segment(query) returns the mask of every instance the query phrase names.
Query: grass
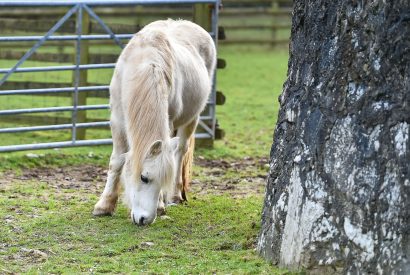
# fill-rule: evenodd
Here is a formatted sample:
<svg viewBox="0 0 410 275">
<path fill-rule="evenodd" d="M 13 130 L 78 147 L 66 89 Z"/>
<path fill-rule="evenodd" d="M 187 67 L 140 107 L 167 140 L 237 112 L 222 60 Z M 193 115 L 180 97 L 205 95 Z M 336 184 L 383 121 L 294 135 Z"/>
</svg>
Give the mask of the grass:
<svg viewBox="0 0 410 275">
<path fill-rule="evenodd" d="M 219 55 L 227 61 L 227 68 L 218 72 L 218 89 L 224 93 L 227 99 L 225 105 L 217 107 L 217 117 L 221 127 L 225 131 L 226 135 L 224 139 L 215 142 L 214 150 L 199 150 L 200 154 L 210 158 L 242 158 L 248 156 L 268 156 L 272 139 L 273 132 L 279 107 L 278 99 L 286 74 L 288 56 L 286 50 L 262 50 L 255 48 L 243 48 L 239 49 L 227 47 L 220 50 Z"/>
<path fill-rule="evenodd" d="M 0 199 L 0 218 L 5 224 L 0 229 L 0 273 L 83 273 L 145 273 L 197 274 L 202 273 L 279 274 L 284 272 L 274 268 L 260 258 L 253 252 L 254 244 L 259 227 L 261 197 L 249 197 L 245 199 L 235 199 L 225 196 L 203 196 L 190 199 L 189 204 L 168 208 L 169 219 L 160 219 L 149 227 L 138 227 L 131 225 L 126 210 L 121 204 L 115 216 L 102 218 L 93 218 L 90 213 L 97 196 L 82 188 L 78 190 L 57 188 L 44 183 L 30 182 L 14 182 L 12 186 L 2 187 Z"/>
<path fill-rule="evenodd" d="M 169 208 L 167 214 L 171 219 L 159 219 L 152 225 L 144 228 L 133 226 L 129 220 L 127 210 L 121 204 L 113 217 L 93 218 L 90 213 L 105 183 L 98 179 L 94 180 L 95 191 L 82 187 L 59 187 L 59 182 L 49 183 L 35 177 L 26 179 L 9 174 L 24 174 L 27 168 L 76 166 L 85 164 L 106 167 L 111 150 L 111 146 L 100 146 L 32 152 L 38 157 L 29 157 L 26 152 L 0 154 L 0 221 L 5 225 L 0 227 L 0 273 L 135 273 L 206 274 L 210 273 L 225 274 L 282 274 L 286 272 L 273 267 L 258 256 L 254 250 L 259 227 L 263 196 L 259 194 L 234 198 L 228 194 L 197 194 L 191 193 L 188 204 Z M 227 68 L 218 72 L 218 90 L 222 90 L 227 99 L 226 104 L 217 108 L 217 116 L 221 127 L 226 133 L 225 139 L 215 141 L 213 149 L 198 148 L 196 156 L 209 160 L 223 160 L 234 162 L 248 157 L 257 158 L 268 156 L 278 109 L 277 99 L 286 75 L 287 51 L 225 46 L 220 48 L 219 56 L 227 60 Z M 242 173 L 231 169 L 218 169 L 219 177 L 209 176 L 216 168 L 195 166 L 194 179 L 212 185 L 212 181 L 224 182 L 239 176 L 251 180 L 266 172 L 266 167 L 249 165 Z M 20 141 L 21 137 L 9 135 L 8 142 Z M 101 131 L 100 136 L 110 133 Z"/>
</svg>

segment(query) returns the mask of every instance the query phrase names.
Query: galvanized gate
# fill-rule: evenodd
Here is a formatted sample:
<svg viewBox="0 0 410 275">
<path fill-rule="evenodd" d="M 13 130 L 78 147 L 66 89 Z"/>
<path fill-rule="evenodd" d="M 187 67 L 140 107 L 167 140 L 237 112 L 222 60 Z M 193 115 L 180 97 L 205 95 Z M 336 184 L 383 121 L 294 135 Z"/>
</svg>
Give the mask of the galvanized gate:
<svg viewBox="0 0 410 275">
<path fill-rule="evenodd" d="M 0 102 L 7 97 L 26 95 L 38 95 L 66 93 L 72 93 L 72 106 L 59 106 L 35 108 L 34 107 L 18 109 L 13 108 L 5 109 L 3 104 L 0 113 L 0 117 L 25 114 L 59 112 L 71 112 L 71 121 L 67 123 L 61 123 L 45 125 L 0 128 L 0 144 L 2 139 L 1 134 L 20 133 L 38 131 L 48 131 L 66 129 L 71 129 L 71 140 L 61 141 L 50 141 L 41 143 L 4 145 L 0 147 L 0 152 L 54 148 L 112 144 L 111 138 L 90 139 L 80 140 L 78 132 L 82 129 L 94 127 L 109 127 L 108 116 L 105 121 L 86 121 L 79 119 L 79 112 L 94 110 L 110 109 L 108 104 L 82 105 L 80 100 L 82 95 L 92 92 L 96 93 L 103 92 L 107 93 L 109 85 L 84 85 L 81 80 L 81 73 L 88 70 L 115 68 L 115 63 L 101 63 L 85 64 L 82 55 L 82 46 L 84 41 L 112 40 L 122 49 L 128 40 L 132 37 L 134 33 L 115 33 L 94 10 L 99 7 L 139 6 L 152 5 L 162 6 L 206 4 L 210 17 L 210 33 L 216 44 L 218 33 L 218 12 L 219 0 L 110 0 L 56 0 L 52 1 L 32 0 L 8 0 L 0 2 L 0 7 L 17 7 L 21 8 L 46 7 L 64 7 L 68 8 L 64 15 L 52 26 L 46 34 L 34 36 L 23 36 L 17 35 L 0 37 L 0 54 L 4 45 L 11 42 L 27 42 L 31 41 L 36 43 L 10 68 L 0 68 Z M 72 65 L 22 67 L 21 65 L 32 56 L 47 41 L 75 41 L 75 59 Z M 53 88 L 37 87 L 27 87 L 20 89 L 4 89 L 5 85 L 12 75 L 33 72 L 55 72 L 58 71 L 73 71 L 73 85 L 69 87 L 57 87 Z M 214 84 L 207 108 L 201 116 L 199 125 L 200 131 L 196 133 L 196 138 L 205 139 L 213 139 L 215 131 L 216 79 L 214 79 Z M 93 19 L 105 33 L 101 34 L 90 34 L 84 33 L 84 21 L 85 16 Z M 55 35 L 67 20 L 76 16 L 75 35 Z"/>
</svg>

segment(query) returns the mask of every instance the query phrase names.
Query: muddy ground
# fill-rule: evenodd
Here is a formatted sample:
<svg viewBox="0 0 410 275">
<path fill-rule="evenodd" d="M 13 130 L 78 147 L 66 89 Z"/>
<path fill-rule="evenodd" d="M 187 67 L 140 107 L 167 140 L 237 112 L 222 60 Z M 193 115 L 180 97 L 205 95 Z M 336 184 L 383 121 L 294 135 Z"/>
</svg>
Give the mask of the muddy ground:
<svg viewBox="0 0 410 275">
<path fill-rule="evenodd" d="M 268 159 L 262 158 L 246 158 L 229 162 L 224 160 L 207 160 L 200 157 L 195 159 L 194 165 L 195 166 L 191 185 L 190 196 L 210 194 L 228 194 L 234 197 L 244 197 L 252 195 L 263 195 L 265 187 L 268 168 Z M 0 178 L 0 186 L 4 187 L 18 181 L 36 181 L 47 184 L 58 192 L 70 189 L 77 189 L 98 195 L 103 191 L 107 173 L 107 167 L 96 166 L 96 165 L 85 164 L 80 166 L 73 166 L 54 168 L 40 168 L 28 169 L 17 172 L 9 171 L 3 172 Z"/>
</svg>

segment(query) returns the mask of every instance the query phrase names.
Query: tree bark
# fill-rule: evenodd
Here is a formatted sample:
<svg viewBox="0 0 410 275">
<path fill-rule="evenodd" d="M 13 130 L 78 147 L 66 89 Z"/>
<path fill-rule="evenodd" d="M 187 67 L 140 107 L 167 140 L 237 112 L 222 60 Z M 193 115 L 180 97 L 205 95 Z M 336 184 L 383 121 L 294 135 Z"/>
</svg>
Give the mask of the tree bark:
<svg viewBox="0 0 410 275">
<path fill-rule="evenodd" d="M 280 110 L 271 151 L 270 171 L 262 216 L 262 224 L 258 242 L 258 250 L 262 256 L 274 263 L 293 269 L 305 269 L 311 272 L 328 273 L 410 274 L 409 252 L 410 248 L 410 138 L 410 4 L 409 0 L 376 1 L 344 0 L 335 1 L 319 0 L 295 0 L 291 36 L 288 75 L 280 99 Z"/>
</svg>

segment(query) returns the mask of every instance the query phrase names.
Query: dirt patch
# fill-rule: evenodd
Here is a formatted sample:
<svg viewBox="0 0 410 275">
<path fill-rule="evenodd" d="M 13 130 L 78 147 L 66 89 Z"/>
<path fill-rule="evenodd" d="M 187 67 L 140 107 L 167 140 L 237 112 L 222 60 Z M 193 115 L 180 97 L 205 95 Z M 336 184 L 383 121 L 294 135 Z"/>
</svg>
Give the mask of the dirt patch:
<svg viewBox="0 0 410 275">
<path fill-rule="evenodd" d="M 6 186 L 15 181 L 37 181 L 41 183 L 46 183 L 51 187 L 57 190 L 86 190 L 91 193 L 97 194 L 102 191 L 103 185 L 106 179 L 107 172 L 106 168 L 94 165 L 83 165 L 79 166 L 72 166 L 57 168 L 41 168 L 27 169 L 18 174 L 11 171 L 4 172 L 0 178 L 0 186 Z"/>
<path fill-rule="evenodd" d="M 22 261 L 26 262 L 33 263 L 45 262 L 48 258 L 48 254 L 42 251 L 36 249 L 32 249 L 24 248 L 25 247 L 21 248 L 19 252 L 12 255 L 7 256 L 6 258 L 7 260 L 16 261 Z"/>
<path fill-rule="evenodd" d="M 263 194 L 265 189 L 267 173 L 269 167 L 267 158 L 253 158 L 247 157 L 242 159 L 229 162 L 225 160 L 209 160 L 202 158 L 197 158 L 194 164 L 199 166 L 204 169 L 200 173 L 194 172 L 193 179 L 191 185 L 191 191 L 195 194 L 216 194 L 227 193 L 235 197 L 241 197 L 258 194 Z"/>
<path fill-rule="evenodd" d="M 198 166 L 194 173 L 190 192 L 194 196 L 197 194 L 218 194 L 227 193 L 235 197 L 240 197 L 258 194 L 263 194 L 265 186 L 268 167 L 268 160 L 261 158 L 246 158 L 229 162 L 225 160 L 208 160 L 200 157 L 195 160 L 194 165 Z M 71 166 L 59 168 L 37 168 L 24 170 L 18 174 L 12 171 L 3 172 L 0 176 L 0 190 L 9 187 L 14 181 L 36 181 L 47 184 L 59 193 L 64 193 L 68 190 L 80 190 L 99 195 L 102 191 L 104 187 L 107 175 L 107 167 L 86 164 L 79 166 Z"/>
</svg>

